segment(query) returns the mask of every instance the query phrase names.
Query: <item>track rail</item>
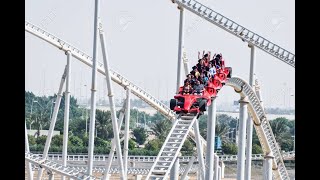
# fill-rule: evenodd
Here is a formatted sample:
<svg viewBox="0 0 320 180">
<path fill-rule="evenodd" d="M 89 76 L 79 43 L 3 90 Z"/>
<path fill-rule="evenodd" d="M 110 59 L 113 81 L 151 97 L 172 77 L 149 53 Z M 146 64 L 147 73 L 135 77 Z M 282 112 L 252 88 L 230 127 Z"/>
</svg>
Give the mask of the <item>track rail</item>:
<svg viewBox="0 0 320 180">
<path fill-rule="evenodd" d="M 55 172 L 63 175 L 73 179 L 84 179 L 84 180 L 88 179 L 92 180 L 97 178 L 93 176 L 91 176 L 80 171 L 77 171 L 76 169 L 65 166 L 49 160 L 43 160 L 41 156 L 35 155 L 31 153 L 27 153 L 26 151 L 25 156 L 25 160 L 39 167 L 45 168 L 46 169 L 52 172 Z"/>
<path fill-rule="evenodd" d="M 131 162 L 154 162 L 157 156 L 128 156 L 128 161 Z M 67 155 L 67 160 L 68 162 L 73 161 L 79 162 L 88 160 L 88 155 L 76 154 L 72 155 Z M 219 159 L 222 161 L 237 161 L 237 155 L 219 155 Z M 282 153 L 283 160 L 295 160 L 295 151 L 290 151 L 292 152 L 288 152 Z M 48 154 L 48 160 L 55 161 L 61 161 L 62 159 L 62 154 Z M 93 161 L 100 161 L 104 162 L 108 159 L 108 155 L 94 155 L 93 157 Z M 252 160 L 263 160 L 264 158 L 264 154 L 252 154 Z M 192 156 L 180 156 L 179 159 L 180 162 L 189 162 Z M 117 157 L 118 156 L 114 156 L 113 161 L 116 161 Z M 42 154 L 36 154 L 34 155 L 41 156 L 42 158 Z M 194 160 L 197 161 L 197 160 L 198 159 Z"/>
<path fill-rule="evenodd" d="M 273 174 L 275 179 L 289 180 L 290 179 L 285 166 L 283 162 L 282 156 L 279 150 L 277 143 L 275 139 L 270 125 L 259 99 L 250 85 L 240 78 L 234 77 L 228 80 L 225 84 L 234 88 L 238 92 L 239 92 L 242 97 L 248 97 L 249 104 L 248 107 L 249 113 L 254 123 L 254 126 L 256 130 L 260 143 L 262 147 L 263 151 L 266 155 L 270 153 L 274 156 L 273 163 Z"/>
<path fill-rule="evenodd" d="M 244 41 L 252 45 L 273 56 L 291 66 L 295 68 L 295 55 L 287 50 L 272 42 L 252 31 L 240 25 L 234 21 L 213 10 L 197 1 L 193 0 L 171 0 L 176 3 L 180 6 L 199 16 L 204 19 L 226 31 L 234 35 Z"/>
<path fill-rule="evenodd" d="M 170 108 L 138 86 L 133 83 L 119 73 L 111 69 L 109 69 L 111 75 L 111 79 L 119 85 L 125 88 L 128 86 L 130 87 L 132 93 L 141 99 L 163 115 L 170 120 L 173 121 L 176 119 L 175 114 Z M 25 31 L 30 33 L 41 39 L 46 41 L 56 47 L 63 51 L 71 51 L 72 56 L 89 66 L 92 67 L 92 57 L 91 57 L 82 51 L 52 34 L 29 22 L 25 20 Z M 102 63 L 98 61 L 98 65 L 97 69 L 99 73 L 105 75 L 105 70 Z M 193 128 L 189 132 L 189 136 L 195 141 L 195 134 Z M 206 147 L 206 142 L 204 138 L 200 137 L 203 145 Z"/>
</svg>

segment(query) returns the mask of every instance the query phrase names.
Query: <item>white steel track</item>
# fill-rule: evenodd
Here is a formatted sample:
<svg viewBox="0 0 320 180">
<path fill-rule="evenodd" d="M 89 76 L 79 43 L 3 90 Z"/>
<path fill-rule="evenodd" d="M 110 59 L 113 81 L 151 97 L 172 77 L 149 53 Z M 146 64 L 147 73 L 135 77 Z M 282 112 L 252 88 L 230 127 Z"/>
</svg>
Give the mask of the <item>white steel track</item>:
<svg viewBox="0 0 320 180">
<path fill-rule="evenodd" d="M 295 55 L 287 50 L 272 42 L 252 31 L 240 25 L 234 21 L 213 10 L 197 1 L 193 0 L 171 0 L 176 3 L 180 6 L 199 16 L 204 19 L 226 31 L 234 35 L 244 41 L 255 46 L 265 52 L 275 57 L 289 65 L 295 68 Z"/>
</svg>

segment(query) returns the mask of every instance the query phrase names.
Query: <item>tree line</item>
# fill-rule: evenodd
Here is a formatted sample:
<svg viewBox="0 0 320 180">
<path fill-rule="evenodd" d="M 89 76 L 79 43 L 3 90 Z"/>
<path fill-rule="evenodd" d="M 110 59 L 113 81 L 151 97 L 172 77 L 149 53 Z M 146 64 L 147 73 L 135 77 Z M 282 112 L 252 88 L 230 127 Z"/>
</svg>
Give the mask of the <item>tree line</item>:
<svg viewBox="0 0 320 180">
<path fill-rule="evenodd" d="M 135 109 L 130 109 L 130 121 L 131 137 L 129 141 L 129 155 L 149 155 L 156 156 L 161 148 L 172 126 L 172 122 L 168 120 L 158 112 L 153 115 L 148 114 L 142 111 Z M 49 130 L 50 123 L 57 95 L 40 97 L 35 95 L 31 92 L 25 92 L 25 116 L 27 129 L 37 130 L 37 133 L 28 136 L 30 149 L 31 152 L 42 152 L 46 141 L 46 135 L 39 136 L 40 130 Z M 75 98 L 71 95 L 70 100 L 69 130 L 68 153 L 88 153 L 88 136 L 90 117 L 89 118 L 90 111 L 84 107 L 79 106 Z M 217 119 L 215 131 L 216 136 L 220 137 L 222 141 L 222 150 L 224 154 L 237 154 L 236 134 L 238 126 L 238 119 L 232 117 L 224 114 L 217 115 Z M 113 136 L 112 124 L 110 111 L 96 110 L 96 122 L 95 143 L 94 154 L 108 154 L 111 147 L 111 140 Z M 281 149 L 285 151 L 292 151 L 294 144 L 293 140 L 294 132 L 294 121 L 290 121 L 285 118 L 278 118 L 271 121 L 270 122 L 274 135 Z M 64 113 L 64 94 L 62 97 L 55 127 L 55 131 L 60 131 L 61 135 L 57 135 L 53 136 L 49 152 L 54 153 L 62 152 Z M 181 150 L 182 155 L 191 155 L 196 152 L 196 148 L 195 144 L 191 139 L 187 139 L 184 144 Z M 199 126 L 201 135 L 206 139 L 207 125 L 207 115 L 202 115 L 199 119 Z M 261 145 L 254 130 L 252 151 L 253 155 L 262 153 Z M 137 122 L 143 125 L 146 120 L 147 130 L 142 126 L 137 126 Z M 124 130 L 124 126 L 125 116 L 121 129 Z M 117 117 L 119 117 L 120 112 L 117 110 Z M 121 132 L 120 139 L 124 136 Z M 121 145 L 123 148 L 123 141 Z"/>
</svg>

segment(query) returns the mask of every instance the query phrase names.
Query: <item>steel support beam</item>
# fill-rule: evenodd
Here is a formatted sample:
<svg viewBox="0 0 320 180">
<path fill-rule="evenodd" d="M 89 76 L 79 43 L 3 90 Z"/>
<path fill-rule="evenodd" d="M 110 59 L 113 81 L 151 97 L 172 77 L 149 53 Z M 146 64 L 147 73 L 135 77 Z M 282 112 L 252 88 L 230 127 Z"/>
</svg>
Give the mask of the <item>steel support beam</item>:
<svg viewBox="0 0 320 180">
<path fill-rule="evenodd" d="M 194 127 L 196 142 L 197 151 L 199 164 L 199 171 L 201 179 L 204 180 L 205 178 L 205 165 L 203 155 L 203 151 L 200 137 L 200 133 L 199 128 L 198 119 L 196 119 L 194 123 Z"/>
<path fill-rule="evenodd" d="M 112 88 L 110 70 L 109 72 L 110 67 L 109 66 L 107 49 L 106 47 L 104 33 L 102 26 L 102 24 L 100 24 L 100 29 L 99 31 L 100 35 L 100 39 L 102 51 L 104 66 L 106 78 L 107 86 L 108 90 L 108 94 L 110 105 L 111 116 L 113 128 L 114 137 L 116 145 L 116 148 L 117 158 L 120 168 L 120 175 L 121 179 L 127 179 L 125 174 L 124 171 L 122 155 L 120 142 L 119 133 L 119 128 L 122 126 L 119 126 L 117 120 L 116 116 L 116 112 Z"/>
<path fill-rule="evenodd" d="M 263 180 L 272 180 L 272 161 L 274 157 L 272 154 L 272 152 L 270 153 L 264 157 L 265 159 L 263 163 L 264 163 L 263 176 Z"/>
<path fill-rule="evenodd" d="M 124 169 L 126 176 L 128 173 L 128 147 L 130 136 L 129 138 L 130 116 L 130 99 L 131 91 L 129 87 L 127 87 L 126 92 L 126 100 L 125 117 L 125 133 L 124 150 L 124 156 L 123 154 L 124 162 Z M 120 126 L 121 128 L 121 125 Z"/>
<path fill-rule="evenodd" d="M 182 85 L 181 80 L 182 79 L 181 76 L 182 57 L 183 40 L 184 36 L 184 9 L 182 7 L 178 7 L 178 8 L 180 11 L 179 28 L 179 36 L 178 53 L 178 57 L 177 74 L 177 85 L 176 89 L 178 95 L 179 92 L 179 87 Z"/>
<path fill-rule="evenodd" d="M 237 159 L 237 180 L 244 180 L 245 172 L 245 142 L 246 136 L 245 132 L 246 128 L 246 122 L 248 113 L 247 110 L 247 105 L 248 103 L 247 98 L 240 97 L 242 98 L 239 100 L 240 106 L 239 125 L 239 135 L 238 150 Z"/>
<path fill-rule="evenodd" d="M 47 158 L 51 142 L 55 125 L 57 118 L 58 113 L 62 97 L 62 92 L 66 77 L 67 69 L 67 65 L 66 65 L 62 76 L 61 79 L 55 103 L 55 105 L 52 117 L 51 116 L 51 121 L 48 134 L 45 145 L 42 157 L 43 161 L 44 160 Z M 37 179 L 40 180 L 42 176 L 43 170 L 43 168 L 39 168 L 38 173 Z"/>
<path fill-rule="evenodd" d="M 95 123 L 96 107 L 96 77 L 97 73 L 98 53 L 98 23 L 99 9 L 99 5 L 100 1 L 99 0 L 95 0 L 94 20 L 94 24 L 93 49 L 93 62 L 92 73 L 91 94 L 91 101 L 90 118 L 89 133 L 88 154 L 88 165 L 87 174 L 92 175 L 93 162 L 94 142 Z"/>
<path fill-rule="evenodd" d="M 175 161 L 175 163 L 174 163 L 170 173 L 170 180 L 178 180 L 179 176 L 179 156 L 178 156 Z"/>
<path fill-rule="evenodd" d="M 28 180 L 33 180 L 33 174 L 32 167 L 30 162 L 25 161 L 27 164 L 27 170 L 28 176 Z M 29 147 L 28 137 L 27 130 L 26 121 L 25 123 L 25 150 L 28 154 L 30 152 Z"/>
<path fill-rule="evenodd" d="M 252 149 L 252 145 L 253 127 L 253 122 L 249 115 L 247 119 L 247 139 L 246 144 L 247 142 L 246 155 L 245 174 L 245 180 L 251 180 L 251 163 Z M 255 48 L 253 45 L 249 44 L 248 46 L 249 46 L 251 50 L 250 63 L 250 71 L 249 80 L 249 84 L 252 88 L 253 84 L 255 68 Z"/>
<path fill-rule="evenodd" d="M 216 116 L 216 98 L 215 96 L 212 100 L 211 105 L 207 108 L 209 108 L 208 110 L 207 129 L 207 141 L 206 160 L 206 174 L 205 179 L 207 180 L 211 180 L 213 179 L 214 161 L 214 153 L 215 135 Z"/>
<path fill-rule="evenodd" d="M 219 175 L 218 173 L 219 169 L 218 171 L 219 165 L 219 159 L 218 155 L 214 154 L 214 175 L 213 180 L 218 180 L 218 175 Z"/>
<path fill-rule="evenodd" d="M 197 157 L 193 155 L 188 163 L 188 164 L 182 176 L 181 175 L 181 180 L 186 180 L 186 178 L 188 174 L 188 173 L 190 170 L 196 158 Z"/>
<path fill-rule="evenodd" d="M 72 56 L 70 51 L 67 51 L 67 70 L 66 81 L 65 100 L 64 119 L 64 124 L 63 139 L 62 158 L 62 165 L 66 167 L 67 165 L 67 150 L 68 144 L 69 122 L 69 118 L 70 100 L 70 95 L 71 69 L 71 60 Z M 61 180 L 65 180 L 65 176 L 62 176 Z"/>
</svg>

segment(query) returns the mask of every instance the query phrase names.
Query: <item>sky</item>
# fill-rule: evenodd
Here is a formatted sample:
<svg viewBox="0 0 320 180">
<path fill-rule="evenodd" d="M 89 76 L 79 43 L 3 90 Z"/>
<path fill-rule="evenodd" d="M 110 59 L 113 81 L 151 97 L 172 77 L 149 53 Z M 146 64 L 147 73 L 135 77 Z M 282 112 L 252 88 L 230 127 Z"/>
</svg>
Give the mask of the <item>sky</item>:
<svg viewBox="0 0 320 180">
<path fill-rule="evenodd" d="M 100 0 L 100 15 L 105 32 L 107 49 L 109 56 L 109 63 L 112 69 L 116 71 L 160 100 L 170 100 L 175 95 L 178 53 L 179 23 L 179 12 L 177 5 L 168 0 L 138 0 L 134 1 L 126 0 L 118 1 Z M 200 0 L 198 1 L 254 32 L 295 54 L 295 6 L 294 1 L 286 0 L 271 0 L 267 1 L 245 0 L 240 1 L 234 0 Z M 93 28 L 94 0 L 25 0 L 25 19 L 69 43 L 93 57 Z M 184 16 L 184 44 L 190 67 L 197 63 L 198 51 L 202 52 L 204 50 L 222 54 L 225 60 L 225 65 L 233 68 L 233 75 L 248 80 L 250 63 L 250 48 L 240 39 L 186 10 Z M 64 52 L 25 31 L 25 90 L 33 92 L 37 95 L 52 95 L 57 92 L 67 58 Z M 295 86 L 295 69 L 285 63 L 261 50 L 256 47 L 256 62 L 255 76 L 260 82 L 263 102 L 266 107 L 294 108 Z M 91 80 L 92 70 L 86 65 L 74 58 L 72 62 L 71 77 L 71 95 L 81 99 L 90 97 Z M 233 101 L 239 100 L 239 96 L 231 87 L 225 86 L 218 92 L 217 106 L 227 104 L 233 104 Z M 97 90 L 96 94 L 98 99 L 107 99 L 107 91 L 105 79 L 102 75 L 98 73 L 97 80 Z M 112 83 L 116 98 L 125 98 L 125 90 L 116 83 Z M 97 58 L 102 62 L 101 48 Z"/>
</svg>

